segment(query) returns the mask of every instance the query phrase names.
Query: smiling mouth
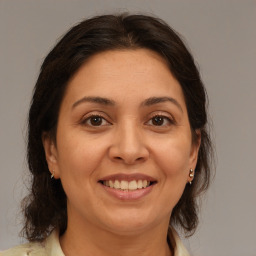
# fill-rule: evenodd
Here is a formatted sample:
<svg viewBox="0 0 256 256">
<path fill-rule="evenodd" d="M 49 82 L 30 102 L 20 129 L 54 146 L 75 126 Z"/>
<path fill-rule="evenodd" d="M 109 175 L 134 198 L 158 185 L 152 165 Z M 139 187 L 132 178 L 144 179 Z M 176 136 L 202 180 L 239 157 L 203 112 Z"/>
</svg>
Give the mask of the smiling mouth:
<svg viewBox="0 0 256 256">
<path fill-rule="evenodd" d="M 103 185 L 110 188 L 123 191 L 131 191 L 145 189 L 148 187 L 153 185 L 157 183 L 155 181 L 151 181 L 139 179 L 140 180 L 133 180 L 129 181 L 125 180 L 100 180 L 99 182 Z"/>
</svg>

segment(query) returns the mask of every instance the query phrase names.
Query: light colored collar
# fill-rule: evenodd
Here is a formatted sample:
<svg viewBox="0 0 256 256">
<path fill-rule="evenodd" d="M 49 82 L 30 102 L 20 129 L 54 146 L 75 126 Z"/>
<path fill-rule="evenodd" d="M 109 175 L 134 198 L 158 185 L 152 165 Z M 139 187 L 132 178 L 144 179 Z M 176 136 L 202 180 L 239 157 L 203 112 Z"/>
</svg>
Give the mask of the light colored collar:
<svg viewBox="0 0 256 256">
<path fill-rule="evenodd" d="M 45 246 L 47 254 L 45 255 L 52 256 L 65 256 L 61 248 L 59 240 L 59 234 L 58 230 L 53 230 L 49 237 L 45 240 Z"/>
<path fill-rule="evenodd" d="M 183 244 L 178 234 L 174 228 L 171 228 L 170 240 L 171 244 L 174 249 L 174 256 L 189 256 L 189 254 L 187 250 Z"/>
</svg>

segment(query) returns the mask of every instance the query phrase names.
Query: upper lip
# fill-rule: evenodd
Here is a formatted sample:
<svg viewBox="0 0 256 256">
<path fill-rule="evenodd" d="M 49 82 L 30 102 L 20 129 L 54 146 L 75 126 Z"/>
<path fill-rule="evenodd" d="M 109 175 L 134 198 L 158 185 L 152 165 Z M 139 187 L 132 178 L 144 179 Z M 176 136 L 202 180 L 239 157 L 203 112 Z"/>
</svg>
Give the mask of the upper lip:
<svg viewBox="0 0 256 256">
<path fill-rule="evenodd" d="M 114 174 L 106 176 L 100 179 L 99 181 L 103 181 L 112 180 L 112 181 L 117 180 L 121 181 L 122 180 L 128 181 L 137 180 L 146 180 L 151 182 L 155 182 L 157 181 L 156 179 L 152 177 L 141 173 L 137 173 L 129 174 L 120 173 L 118 174 Z"/>
</svg>

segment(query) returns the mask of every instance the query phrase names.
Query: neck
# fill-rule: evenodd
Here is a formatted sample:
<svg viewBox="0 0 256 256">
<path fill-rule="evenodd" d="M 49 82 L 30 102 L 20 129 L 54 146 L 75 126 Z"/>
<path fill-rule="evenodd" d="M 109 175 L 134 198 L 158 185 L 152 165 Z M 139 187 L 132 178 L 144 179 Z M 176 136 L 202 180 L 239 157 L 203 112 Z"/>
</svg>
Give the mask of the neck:
<svg viewBox="0 0 256 256">
<path fill-rule="evenodd" d="M 117 234 L 88 223 L 85 225 L 76 225 L 72 223 L 68 223 L 67 231 L 60 237 L 60 243 L 63 251 L 66 256 L 71 256 L 75 255 L 78 256 L 82 255 L 91 256 L 129 256 L 133 255 L 148 256 L 171 256 L 172 254 L 167 242 L 167 232 L 166 225 L 161 225 L 151 229 L 131 234 Z"/>
</svg>

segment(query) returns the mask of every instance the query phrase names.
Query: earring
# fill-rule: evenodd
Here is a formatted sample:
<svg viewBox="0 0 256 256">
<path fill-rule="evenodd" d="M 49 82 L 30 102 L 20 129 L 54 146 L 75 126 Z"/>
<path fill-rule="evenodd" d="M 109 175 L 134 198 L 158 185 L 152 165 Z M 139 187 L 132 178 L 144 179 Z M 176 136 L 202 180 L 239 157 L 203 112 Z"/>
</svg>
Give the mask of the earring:
<svg viewBox="0 0 256 256">
<path fill-rule="evenodd" d="M 54 170 L 52 170 L 51 176 L 51 180 L 54 176 Z"/>
<path fill-rule="evenodd" d="M 190 171 L 189 176 L 191 178 L 192 178 L 191 182 L 190 180 L 189 183 L 191 186 L 192 182 L 194 176 L 194 172 L 193 169 L 190 169 L 189 173 Z"/>
</svg>

